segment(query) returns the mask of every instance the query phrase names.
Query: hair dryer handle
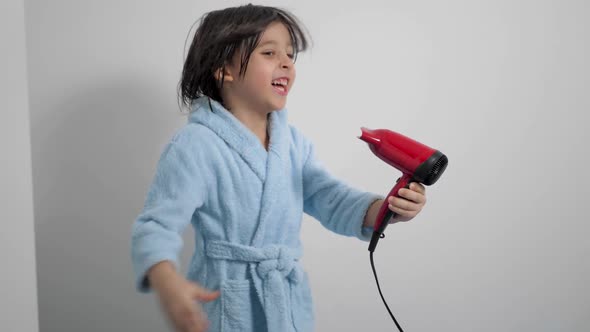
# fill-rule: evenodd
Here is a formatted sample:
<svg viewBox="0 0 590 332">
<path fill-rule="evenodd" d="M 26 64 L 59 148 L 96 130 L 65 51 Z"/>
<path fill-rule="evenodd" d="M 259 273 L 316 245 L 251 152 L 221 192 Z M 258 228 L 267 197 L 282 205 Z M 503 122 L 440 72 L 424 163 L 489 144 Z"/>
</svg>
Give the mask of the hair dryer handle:
<svg viewBox="0 0 590 332">
<path fill-rule="evenodd" d="M 404 173 L 402 177 L 398 178 L 396 185 L 393 187 L 387 196 L 380 209 L 377 217 L 374 224 L 374 228 L 372 238 L 371 238 L 368 250 L 372 253 L 374 251 L 380 238 L 384 236 L 383 233 L 389 223 L 389 220 L 397 214 L 390 210 L 388 201 L 390 197 L 394 196 L 399 197 L 398 193 L 399 189 L 404 188 L 408 188 L 412 178 L 409 174 Z"/>
<path fill-rule="evenodd" d="M 389 197 L 396 196 L 394 197 L 399 197 L 398 191 L 402 188 L 409 188 L 409 184 L 411 183 L 411 175 L 407 174 L 403 174 L 397 181 L 396 185 L 393 187 L 385 199 L 380 209 L 376 220 L 374 226 L 374 231 L 379 231 L 377 232 L 382 233 L 389 222 L 389 219 L 395 216 L 397 214 L 389 209 Z"/>
</svg>

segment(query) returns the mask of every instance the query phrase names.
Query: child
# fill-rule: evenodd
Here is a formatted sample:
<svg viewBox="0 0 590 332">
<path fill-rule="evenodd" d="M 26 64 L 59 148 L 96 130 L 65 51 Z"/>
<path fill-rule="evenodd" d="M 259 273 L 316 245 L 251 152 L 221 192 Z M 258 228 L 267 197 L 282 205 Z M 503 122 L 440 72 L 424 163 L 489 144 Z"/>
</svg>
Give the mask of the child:
<svg viewBox="0 0 590 332">
<path fill-rule="evenodd" d="M 132 228 L 131 253 L 138 291 L 145 292 L 156 290 L 163 310 L 176 331 L 312 331 L 314 323 L 312 299 L 307 274 L 300 266 L 302 251 L 299 234 L 303 212 L 311 215 L 333 232 L 369 241 L 374 220 L 383 201 L 382 196 L 357 190 L 332 177 L 316 158 L 312 143 L 287 122 L 286 97 L 295 79 L 294 61 L 298 52 L 306 50 L 308 42 L 295 18 L 286 11 L 270 7 L 248 5 L 206 13 L 196 32 L 185 62 L 180 87 L 183 102 L 191 108 L 187 124 L 176 133 L 163 151 L 143 208 Z M 425 204 L 424 186 L 413 182 L 411 187 L 400 192 L 403 197 L 389 202 L 389 208 L 400 214 L 389 222 L 407 221 L 413 218 Z M 190 221 L 195 230 L 195 248 L 186 277 L 180 276 L 177 256 L 182 246 L 181 234 Z"/>
</svg>

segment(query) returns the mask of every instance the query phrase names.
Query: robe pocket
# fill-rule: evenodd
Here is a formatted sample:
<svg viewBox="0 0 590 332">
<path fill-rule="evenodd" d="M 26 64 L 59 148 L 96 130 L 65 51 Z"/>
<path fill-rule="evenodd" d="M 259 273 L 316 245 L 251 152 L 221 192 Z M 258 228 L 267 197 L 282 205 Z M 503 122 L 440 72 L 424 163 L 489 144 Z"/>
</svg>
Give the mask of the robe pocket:
<svg viewBox="0 0 590 332">
<path fill-rule="evenodd" d="M 222 282 L 221 289 L 221 332 L 231 332 L 238 331 L 242 332 L 253 331 L 253 310 L 251 300 L 251 282 L 248 280 L 235 280 L 229 279 Z"/>
<path fill-rule="evenodd" d="M 307 272 L 303 271 L 303 281 L 296 286 L 292 286 L 292 300 L 294 300 L 292 314 L 295 327 L 297 332 L 309 332 L 314 331 L 315 319 L 314 307 L 309 280 Z"/>
</svg>

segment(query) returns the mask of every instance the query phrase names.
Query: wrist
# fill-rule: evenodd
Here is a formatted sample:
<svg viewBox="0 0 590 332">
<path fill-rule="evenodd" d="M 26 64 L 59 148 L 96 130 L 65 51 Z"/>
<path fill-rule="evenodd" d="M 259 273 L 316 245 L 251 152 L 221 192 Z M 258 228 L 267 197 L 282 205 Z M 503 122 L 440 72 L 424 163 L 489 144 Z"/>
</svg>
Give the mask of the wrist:
<svg viewBox="0 0 590 332">
<path fill-rule="evenodd" d="M 385 201 L 384 199 L 378 199 L 371 203 L 371 204 L 368 209 L 363 224 L 364 227 L 374 227 L 377 216 L 382 205 Z"/>
</svg>

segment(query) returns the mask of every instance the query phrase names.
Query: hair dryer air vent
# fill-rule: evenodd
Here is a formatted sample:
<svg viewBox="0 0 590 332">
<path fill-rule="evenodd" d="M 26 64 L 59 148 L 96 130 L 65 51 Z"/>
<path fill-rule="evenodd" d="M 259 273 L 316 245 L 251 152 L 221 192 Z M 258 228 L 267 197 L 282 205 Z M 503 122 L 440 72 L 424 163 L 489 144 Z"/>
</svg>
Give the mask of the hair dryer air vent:
<svg viewBox="0 0 590 332">
<path fill-rule="evenodd" d="M 448 158 L 444 154 L 437 150 L 428 158 L 428 159 L 418 166 L 414 174 L 414 178 L 425 185 L 431 185 L 435 183 L 440 177 L 444 172 L 447 166 L 448 162 Z"/>
<path fill-rule="evenodd" d="M 446 167 L 448 163 L 448 158 L 444 155 L 443 154 L 435 164 L 425 181 L 429 185 L 434 184 L 442 174 L 446 168 Z"/>
</svg>

